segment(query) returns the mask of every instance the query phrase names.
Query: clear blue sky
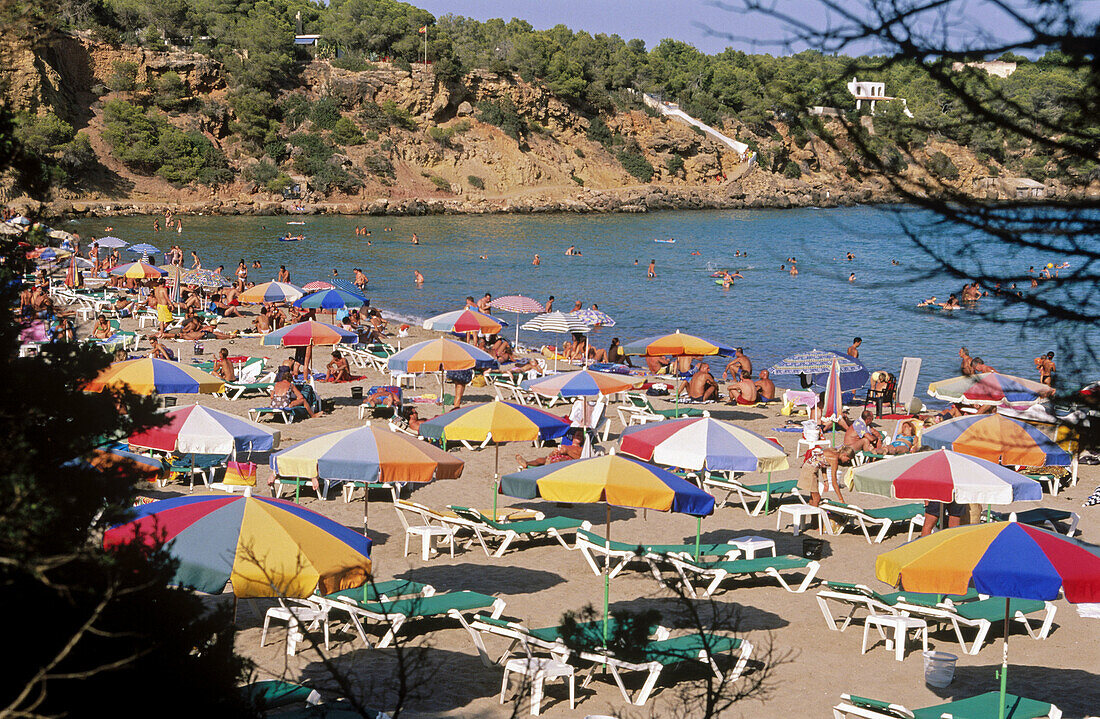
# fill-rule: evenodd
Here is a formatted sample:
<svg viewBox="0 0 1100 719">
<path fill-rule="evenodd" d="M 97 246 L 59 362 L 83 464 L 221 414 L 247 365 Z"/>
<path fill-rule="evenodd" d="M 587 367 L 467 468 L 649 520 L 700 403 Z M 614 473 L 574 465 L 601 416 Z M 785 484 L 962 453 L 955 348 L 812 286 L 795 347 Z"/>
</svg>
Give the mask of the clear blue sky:
<svg viewBox="0 0 1100 719">
<path fill-rule="evenodd" d="M 682 40 L 708 53 L 716 53 L 728 46 L 747 51 L 783 54 L 788 51 L 775 42 L 785 37 L 784 27 L 779 21 L 759 15 L 745 16 L 716 6 L 715 0 L 407 0 L 439 16 L 449 14 L 462 15 L 480 20 L 517 17 L 528 21 L 537 29 L 546 29 L 558 24 L 592 33 L 618 34 L 625 39 L 642 38 L 649 49 L 665 38 Z M 987 41 L 991 35 L 1001 39 L 1014 34 L 1013 24 L 985 0 L 958 0 L 949 6 L 949 14 L 929 23 L 926 29 L 932 32 L 944 31 L 961 45 Z M 826 27 L 827 17 L 817 0 L 775 0 L 775 8 L 821 28 Z M 1087 0 L 1078 4 L 1076 11 L 1095 22 L 1100 10 L 1100 1 Z M 877 48 L 867 44 L 851 48 L 848 52 L 873 53 Z M 1019 0 L 1013 6 L 1033 9 L 1039 0 Z M 862 7 L 867 0 L 852 0 L 852 7 Z M 760 38 L 756 44 L 742 40 L 747 37 Z M 738 0 L 725 0 L 727 5 L 736 6 Z"/>
</svg>

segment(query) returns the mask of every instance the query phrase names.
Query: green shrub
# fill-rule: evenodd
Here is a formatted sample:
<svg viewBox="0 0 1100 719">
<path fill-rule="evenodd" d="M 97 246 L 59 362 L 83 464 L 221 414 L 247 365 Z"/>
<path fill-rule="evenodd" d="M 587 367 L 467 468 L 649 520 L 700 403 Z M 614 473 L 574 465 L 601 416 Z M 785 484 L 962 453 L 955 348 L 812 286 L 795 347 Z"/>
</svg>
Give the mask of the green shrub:
<svg viewBox="0 0 1100 719">
<path fill-rule="evenodd" d="M 894 147 L 888 147 L 885 152 L 883 159 L 883 165 L 886 170 L 893 174 L 900 174 L 906 170 L 908 165 L 904 157 L 898 149 Z"/>
<path fill-rule="evenodd" d="M 112 148 L 112 154 L 133 169 L 146 174 L 155 174 L 174 184 L 181 185 L 195 183 L 215 185 L 227 182 L 232 178 L 225 156 L 205 135 L 197 131 L 184 131 L 169 124 L 164 117 L 151 110 L 144 110 L 122 100 L 114 100 L 105 104 L 103 137 Z"/>
<path fill-rule="evenodd" d="M 105 83 L 108 89 L 117 92 L 131 92 L 135 90 L 137 84 L 136 79 L 138 67 L 136 63 L 127 61 L 115 61 L 112 66 L 112 73 L 107 79 Z"/>
<path fill-rule="evenodd" d="M 674 175 L 678 175 L 684 170 L 684 160 L 678 155 L 672 155 L 666 159 L 665 165 L 670 174 Z"/>
<path fill-rule="evenodd" d="M 483 190 L 485 186 L 483 179 L 481 177 L 473 175 L 469 175 L 467 178 L 469 184 L 476 189 Z"/>
<path fill-rule="evenodd" d="M 445 179 L 438 176 L 432 175 L 429 180 L 440 190 L 446 192 L 452 192 L 451 184 Z"/>
<path fill-rule="evenodd" d="M 959 170 L 946 154 L 938 151 L 929 158 L 927 165 L 927 169 L 932 175 L 941 179 L 950 180 L 956 180 L 959 176 Z"/>
<path fill-rule="evenodd" d="M 526 121 L 520 116 L 514 103 L 509 96 L 496 101 L 483 101 L 478 104 L 478 120 L 498 127 L 508 136 L 519 142 L 526 136 L 528 129 Z"/>
<path fill-rule="evenodd" d="M 409 111 L 388 100 L 379 105 L 372 102 L 364 103 L 359 117 L 367 127 L 378 132 L 383 132 L 393 127 L 411 131 L 416 129 L 417 123 Z"/>
<path fill-rule="evenodd" d="M 652 165 L 639 153 L 624 150 L 617 153 L 616 157 L 627 172 L 631 175 L 643 182 L 650 182 L 655 171 Z"/>
<path fill-rule="evenodd" d="M 311 104 L 304 94 L 295 92 L 283 96 L 278 103 L 277 107 L 281 114 L 284 122 L 291 130 L 295 130 L 310 117 Z"/>
<path fill-rule="evenodd" d="M 230 130 L 239 136 L 251 148 L 257 150 L 277 138 L 280 126 L 277 120 L 277 114 L 273 117 L 273 99 L 270 94 L 261 90 L 241 87 L 232 92 L 227 99 L 233 112 L 234 119 L 230 124 Z"/>
<path fill-rule="evenodd" d="M 338 144 L 344 146 L 359 145 L 364 143 L 365 139 L 358 127 L 353 121 L 346 117 L 340 117 L 333 128 L 332 135 L 332 139 Z"/>
<path fill-rule="evenodd" d="M 187 104 L 190 93 L 190 89 L 177 73 L 169 71 L 156 80 L 153 86 L 153 104 L 165 111 L 182 110 Z"/>
<path fill-rule="evenodd" d="M 586 132 L 587 138 L 604 146 L 608 147 L 612 144 L 613 134 L 600 117 L 594 117 L 590 122 L 589 126 Z"/>
<path fill-rule="evenodd" d="M 398 57 L 393 60 L 393 65 L 400 70 L 411 73 L 412 69 L 410 62 L 406 59 L 402 57 Z"/>
<path fill-rule="evenodd" d="M 265 144 L 263 149 L 265 154 L 273 160 L 277 164 L 281 164 L 289 157 L 289 153 L 286 142 L 280 139 L 276 139 Z"/>
<path fill-rule="evenodd" d="M 570 178 L 574 183 L 578 185 L 583 187 L 585 183 L 584 183 L 583 179 L 574 174 L 571 173 Z"/>
<path fill-rule="evenodd" d="M 789 159 L 783 169 L 784 176 L 791 179 L 797 179 L 802 176 L 802 172 L 798 163 Z"/>
<path fill-rule="evenodd" d="M 264 184 L 276 178 L 279 173 L 278 168 L 273 164 L 265 160 L 249 166 L 244 170 L 243 175 L 246 180 L 260 184 Z"/>
<path fill-rule="evenodd" d="M 333 130 L 340 117 L 340 109 L 338 104 L 333 98 L 321 98 L 314 102 L 311 109 L 310 116 L 315 126 L 321 129 L 328 130 Z"/>
<path fill-rule="evenodd" d="M 444 128 L 439 126 L 429 128 L 428 133 L 429 137 L 442 145 L 446 147 L 451 147 L 452 141 L 455 135 L 459 135 L 468 131 L 472 124 L 467 120 L 462 120 L 457 123 L 449 127 Z"/>
<path fill-rule="evenodd" d="M 389 159 L 380 153 L 373 153 L 365 158 L 364 163 L 367 170 L 378 177 L 391 178 L 395 178 L 395 170 Z"/>
<path fill-rule="evenodd" d="M 581 148 L 574 148 L 574 152 L 577 157 L 581 158 L 585 158 L 585 154 Z"/>
</svg>

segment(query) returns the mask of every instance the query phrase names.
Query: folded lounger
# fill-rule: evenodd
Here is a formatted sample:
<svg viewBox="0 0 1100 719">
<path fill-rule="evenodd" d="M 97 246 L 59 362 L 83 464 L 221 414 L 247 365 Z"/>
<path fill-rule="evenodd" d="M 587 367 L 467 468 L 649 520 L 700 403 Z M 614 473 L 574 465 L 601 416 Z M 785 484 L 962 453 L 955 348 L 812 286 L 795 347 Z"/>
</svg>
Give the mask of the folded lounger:
<svg viewBox="0 0 1100 719">
<path fill-rule="evenodd" d="M 774 507 L 790 496 L 797 498 L 800 502 L 805 503 L 804 498 L 796 491 L 797 485 L 797 480 L 787 480 L 764 483 L 746 484 L 736 479 L 723 477 L 716 475 L 710 475 L 703 478 L 704 488 L 725 490 L 727 494 L 721 502 L 722 506 L 732 504 L 729 499 L 736 493 L 742 507 L 752 516 L 757 516 L 764 510 L 766 499 L 769 507 Z M 755 501 L 755 505 L 750 510 L 749 501 Z"/>
<path fill-rule="evenodd" d="M 651 553 L 660 554 L 670 553 L 694 556 L 696 549 L 694 542 L 675 545 L 642 545 L 635 543 L 616 541 L 607 542 L 606 538 L 585 529 L 577 529 L 575 549 L 580 550 L 594 573 L 598 575 L 603 572 L 596 558 L 601 555 L 606 563 L 617 560 L 610 570 L 609 577 L 613 578 L 619 573 L 632 561 L 645 561 L 646 555 Z M 741 552 L 737 547 L 727 543 L 719 544 L 701 543 L 699 547 L 699 556 L 715 556 L 733 559 Z"/>
</svg>

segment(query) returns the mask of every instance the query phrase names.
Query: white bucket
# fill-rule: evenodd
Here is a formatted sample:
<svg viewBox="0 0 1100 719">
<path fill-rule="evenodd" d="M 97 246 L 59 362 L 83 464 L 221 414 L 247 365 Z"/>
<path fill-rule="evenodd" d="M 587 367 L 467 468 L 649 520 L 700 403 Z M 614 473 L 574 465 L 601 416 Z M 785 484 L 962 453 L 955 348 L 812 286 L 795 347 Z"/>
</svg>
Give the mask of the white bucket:
<svg viewBox="0 0 1100 719">
<path fill-rule="evenodd" d="M 934 651 L 923 651 L 926 684 L 933 687 L 942 688 L 946 687 L 952 682 L 958 657 L 950 653 Z"/>
<path fill-rule="evenodd" d="M 803 438 L 812 442 L 817 442 L 820 438 L 820 428 L 818 424 L 810 419 L 806 421 L 802 422 L 802 434 Z"/>
</svg>

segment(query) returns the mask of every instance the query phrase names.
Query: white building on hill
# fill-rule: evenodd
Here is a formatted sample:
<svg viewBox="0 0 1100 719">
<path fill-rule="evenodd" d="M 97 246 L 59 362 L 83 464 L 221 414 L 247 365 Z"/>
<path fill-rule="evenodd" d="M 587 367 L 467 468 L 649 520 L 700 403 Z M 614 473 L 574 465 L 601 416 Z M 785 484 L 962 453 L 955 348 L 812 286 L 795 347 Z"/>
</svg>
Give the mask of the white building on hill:
<svg viewBox="0 0 1100 719">
<path fill-rule="evenodd" d="M 855 98 L 857 111 L 861 109 L 864 101 L 869 102 L 871 115 L 875 115 L 875 104 L 879 101 L 885 101 L 900 100 L 902 104 L 904 113 L 909 117 L 913 117 L 907 106 L 906 98 L 897 98 L 885 95 L 885 82 L 859 81 L 854 77 L 847 85 L 847 89 Z"/>
</svg>

